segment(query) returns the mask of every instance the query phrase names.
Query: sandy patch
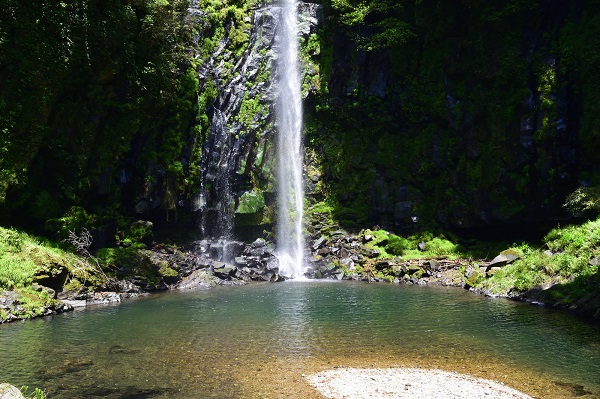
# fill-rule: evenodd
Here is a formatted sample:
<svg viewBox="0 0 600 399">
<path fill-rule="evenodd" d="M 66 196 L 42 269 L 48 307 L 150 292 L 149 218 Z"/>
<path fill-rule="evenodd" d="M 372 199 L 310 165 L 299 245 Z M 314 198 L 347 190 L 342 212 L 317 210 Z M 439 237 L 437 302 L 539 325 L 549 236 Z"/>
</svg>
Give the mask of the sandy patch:
<svg viewBox="0 0 600 399">
<path fill-rule="evenodd" d="M 306 376 L 311 385 L 327 398 L 338 399 L 382 399 L 399 398 L 422 399 L 470 399 L 474 398 L 497 399 L 532 399 L 532 397 L 497 382 L 446 371 L 408 368 L 372 369 L 340 368 Z"/>
</svg>

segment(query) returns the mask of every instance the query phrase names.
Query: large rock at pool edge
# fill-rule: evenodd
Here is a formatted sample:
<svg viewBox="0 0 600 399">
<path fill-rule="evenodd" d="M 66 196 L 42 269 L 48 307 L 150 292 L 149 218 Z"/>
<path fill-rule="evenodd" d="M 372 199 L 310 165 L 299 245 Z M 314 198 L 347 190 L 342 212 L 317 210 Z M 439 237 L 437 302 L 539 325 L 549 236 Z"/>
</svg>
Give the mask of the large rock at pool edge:
<svg viewBox="0 0 600 399">
<path fill-rule="evenodd" d="M 2 383 L 1 385 L 0 383 L 0 399 L 25 399 L 19 389 L 11 385 L 6 383 Z"/>
</svg>

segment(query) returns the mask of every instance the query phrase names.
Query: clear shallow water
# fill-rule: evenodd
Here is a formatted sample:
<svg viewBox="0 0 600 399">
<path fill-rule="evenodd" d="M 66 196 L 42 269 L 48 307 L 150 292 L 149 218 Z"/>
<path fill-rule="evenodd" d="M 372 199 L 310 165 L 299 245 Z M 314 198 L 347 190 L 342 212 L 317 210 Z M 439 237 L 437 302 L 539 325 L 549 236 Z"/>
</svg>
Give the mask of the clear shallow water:
<svg viewBox="0 0 600 399">
<path fill-rule="evenodd" d="M 191 397 L 244 398 L 318 397 L 301 375 L 337 366 L 372 367 L 416 366 L 457 371 L 496 380 L 535 396 L 544 398 L 593 397 L 600 395 L 600 327 L 581 322 L 568 314 L 504 300 L 492 300 L 457 289 L 348 282 L 288 282 L 277 284 L 260 284 L 187 293 L 170 293 L 28 322 L 0 326 L 0 382 L 41 387 L 47 391 L 49 398 L 187 398 Z"/>
</svg>

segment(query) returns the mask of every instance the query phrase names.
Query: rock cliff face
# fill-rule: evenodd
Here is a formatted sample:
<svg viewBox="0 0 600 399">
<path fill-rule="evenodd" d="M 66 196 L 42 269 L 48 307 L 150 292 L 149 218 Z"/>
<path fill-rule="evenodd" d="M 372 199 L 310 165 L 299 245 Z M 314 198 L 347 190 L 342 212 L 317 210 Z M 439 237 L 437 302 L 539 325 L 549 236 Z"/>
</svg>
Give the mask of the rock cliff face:
<svg viewBox="0 0 600 399">
<path fill-rule="evenodd" d="M 398 229 L 408 228 L 419 220 L 421 225 L 432 222 L 455 228 L 551 220 L 569 217 L 562 206 L 568 193 L 597 174 L 598 168 L 589 150 L 582 149 L 582 143 L 590 140 L 589 129 L 581 129 L 594 104 L 583 98 L 597 79 L 588 77 L 583 85 L 577 67 L 572 62 L 572 32 L 587 29 L 592 6 L 584 7 L 578 2 L 567 4 L 552 2 L 511 8 L 500 3 L 493 7 L 462 4 L 435 5 L 429 2 L 386 10 L 387 15 L 382 15 L 383 2 L 369 1 L 367 7 L 376 4 L 362 23 L 353 25 L 341 23 L 347 15 L 333 4 L 332 15 L 320 36 L 326 54 L 321 57 L 321 64 L 328 63 L 327 92 L 312 97 L 313 110 L 307 130 L 321 164 L 322 183 L 335 206 L 334 215 L 347 224 L 377 223 Z M 393 43 L 375 42 L 386 35 L 397 34 L 399 38 Z M 401 37 L 398 26 L 408 33 Z"/>
</svg>

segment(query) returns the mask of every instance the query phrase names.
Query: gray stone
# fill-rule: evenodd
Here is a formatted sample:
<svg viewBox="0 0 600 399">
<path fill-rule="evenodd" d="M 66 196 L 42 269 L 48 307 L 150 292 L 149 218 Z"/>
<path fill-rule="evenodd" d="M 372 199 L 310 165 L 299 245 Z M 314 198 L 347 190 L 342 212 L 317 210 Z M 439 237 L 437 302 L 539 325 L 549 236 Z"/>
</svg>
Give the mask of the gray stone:
<svg viewBox="0 0 600 399">
<path fill-rule="evenodd" d="M 202 289 L 207 289 L 213 287 L 215 283 L 209 273 L 205 270 L 196 270 L 186 277 L 177 285 L 177 289 L 181 290 Z"/>
<path fill-rule="evenodd" d="M 237 269 L 235 266 L 225 265 L 224 266 L 217 268 L 214 269 L 214 273 L 217 277 L 221 278 L 226 279 L 233 275 L 236 271 Z"/>
<path fill-rule="evenodd" d="M 0 399 L 25 399 L 23 395 L 18 388 L 6 383 L 2 383 L 1 385 L 0 383 Z"/>
<path fill-rule="evenodd" d="M 236 265 L 241 266 L 246 265 L 247 263 L 247 261 L 245 257 L 241 256 L 237 257 L 236 256 L 234 260 Z"/>
<path fill-rule="evenodd" d="M 326 242 L 326 238 L 325 236 L 321 236 L 318 240 L 315 241 L 313 245 L 313 249 L 316 250 L 322 247 L 322 245 Z"/>
<path fill-rule="evenodd" d="M 476 272 L 476 271 L 473 267 L 469 266 L 465 271 L 465 277 L 468 279 L 473 276 Z"/>
<path fill-rule="evenodd" d="M 507 256 L 502 254 L 500 254 L 494 258 L 487 266 L 488 270 L 494 267 L 499 267 L 507 265 L 509 260 Z"/>
<path fill-rule="evenodd" d="M 493 267 L 501 267 L 511 263 L 520 258 L 516 252 L 512 250 L 507 250 L 502 252 L 491 261 L 487 266 L 488 270 Z"/>
<path fill-rule="evenodd" d="M 87 306 L 87 301 L 85 300 L 63 300 L 62 302 L 69 306 L 70 306 L 73 308 L 79 308 Z"/>
<path fill-rule="evenodd" d="M 317 251 L 317 254 L 322 256 L 327 255 L 331 252 L 329 248 L 325 247 L 326 248 L 322 248 Z"/>
<path fill-rule="evenodd" d="M 345 266 L 349 269 L 351 269 L 351 270 L 355 268 L 355 265 L 352 259 L 350 258 L 344 258 L 340 260 L 340 263 Z"/>
<path fill-rule="evenodd" d="M 279 260 L 274 256 L 273 256 L 266 261 L 265 264 L 266 269 L 270 271 L 279 271 Z"/>
<path fill-rule="evenodd" d="M 212 243 L 210 247 L 209 252 L 209 256 L 213 259 L 217 260 L 221 260 L 222 259 L 224 247 L 221 243 Z"/>
<path fill-rule="evenodd" d="M 440 263 L 435 260 L 430 260 L 426 262 L 426 266 L 432 271 L 436 271 L 440 270 Z"/>
</svg>

